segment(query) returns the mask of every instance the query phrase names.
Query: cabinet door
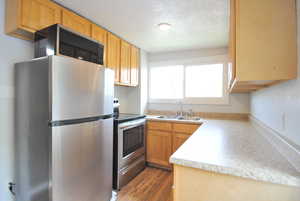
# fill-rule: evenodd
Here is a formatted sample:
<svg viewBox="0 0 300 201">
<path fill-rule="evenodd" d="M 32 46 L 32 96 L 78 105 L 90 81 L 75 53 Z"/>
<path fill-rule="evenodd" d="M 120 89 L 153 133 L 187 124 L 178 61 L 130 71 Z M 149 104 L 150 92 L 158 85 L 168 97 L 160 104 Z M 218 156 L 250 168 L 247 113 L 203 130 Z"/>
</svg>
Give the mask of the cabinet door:
<svg viewBox="0 0 300 201">
<path fill-rule="evenodd" d="M 133 46 L 131 46 L 131 76 L 130 81 L 131 79 L 130 84 L 132 86 L 137 86 L 139 81 L 139 70 L 140 62 L 139 57 L 140 57 L 139 53 L 139 49 Z"/>
<path fill-rule="evenodd" d="M 169 131 L 172 131 L 172 123 L 168 122 L 154 121 L 148 121 L 147 124 L 147 128 L 153 130 Z"/>
<path fill-rule="evenodd" d="M 36 31 L 54 24 L 61 23 L 61 8 L 52 2 L 47 0 L 23 0 L 22 2 L 22 6 L 21 21 L 22 25 L 25 29 L 29 29 L 29 31 Z"/>
<path fill-rule="evenodd" d="M 228 73 L 228 88 L 230 89 L 236 77 L 236 36 L 236 17 L 235 0 L 230 0 L 230 24 L 229 43 L 229 54 Z"/>
<path fill-rule="evenodd" d="M 107 36 L 108 32 L 104 29 L 94 24 L 92 24 L 92 38 L 98 41 L 102 44 L 104 45 L 104 55 L 103 53 L 104 66 L 106 66 L 106 57 L 107 51 L 106 53 L 107 49 Z"/>
<path fill-rule="evenodd" d="M 107 46 L 107 66 L 115 71 L 115 81 L 117 84 L 120 80 L 120 57 L 121 39 L 116 36 L 110 33 L 108 33 Z"/>
<path fill-rule="evenodd" d="M 171 167 L 169 160 L 170 157 L 172 152 L 172 134 L 171 132 L 167 132 L 152 130 L 148 130 L 147 135 L 147 162 L 153 163 L 159 165 L 167 167 Z"/>
<path fill-rule="evenodd" d="M 121 43 L 121 55 L 120 72 L 120 83 L 122 84 L 129 85 L 130 83 L 130 68 L 131 62 L 130 64 L 131 50 L 131 45 L 128 43 L 122 40 Z"/>
<path fill-rule="evenodd" d="M 236 16 L 236 76 L 239 81 L 259 81 L 263 80 L 267 81 L 274 80 L 283 80 L 296 78 L 297 72 L 297 39 L 296 4 L 296 0 L 235 0 Z"/>
<path fill-rule="evenodd" d="M 173 153 L 190 137 L 190 135 L 189 134 L 183 133 L 174 133 L 173 136 L 173 145 L 172 149 Z"/>
<path fill-rule="evenodd" d="M 91 36 L 91 24 L 89 21 L 82 17 L 76 14 L 65 9 L 63 9 L 62 16 L 62 24 L 67 27 L 82 34 L 86 36 Z"/>
<path fill-rule="evenodd" d="M 175 123 L 174 122 L 173 127 L 174 132 L 183 133 L 190 134 L 190 135 L 192 134 L 199 128 L 200 124 L 185 124 L 179 123 Z"/>
</svg>

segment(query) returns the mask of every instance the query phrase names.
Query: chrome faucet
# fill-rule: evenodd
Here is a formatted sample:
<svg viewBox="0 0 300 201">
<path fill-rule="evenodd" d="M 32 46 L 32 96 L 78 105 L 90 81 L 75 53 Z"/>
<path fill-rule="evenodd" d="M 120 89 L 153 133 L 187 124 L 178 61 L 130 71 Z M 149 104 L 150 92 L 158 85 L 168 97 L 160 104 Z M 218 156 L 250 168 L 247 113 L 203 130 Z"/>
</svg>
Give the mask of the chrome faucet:
<svg viewBox="0 0 300 201">
<path fill-rule="evenodd" d="M 191 109 L 189 109 L 188 115 L 191 119 L 194 115 L 193 110 Z"/>
<path fill-rule="evenodd" d="M 183 105 L 182 101 L 178 101 L 178 104 L 180 109 L 181 110 L 177 111 L 177 116 L 182 117 L 183 117 Z"/>
</svg>

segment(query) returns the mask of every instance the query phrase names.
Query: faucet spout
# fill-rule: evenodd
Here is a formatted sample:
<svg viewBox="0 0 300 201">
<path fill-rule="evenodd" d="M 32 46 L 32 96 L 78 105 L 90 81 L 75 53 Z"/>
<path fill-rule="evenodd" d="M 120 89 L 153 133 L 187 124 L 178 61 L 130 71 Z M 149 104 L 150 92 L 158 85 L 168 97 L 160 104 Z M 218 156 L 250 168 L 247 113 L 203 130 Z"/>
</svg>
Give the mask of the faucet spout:
<svg viewBox="0 0 300 201">
<path fill-rule="evenodd" d="M 180 101 L 178 102 L 179 108 L 179 112 L 178 110 L 177 115 L 180 115 L 178 116 L 183 117 L 183 105 L 182 101 Z"/>
</svg>

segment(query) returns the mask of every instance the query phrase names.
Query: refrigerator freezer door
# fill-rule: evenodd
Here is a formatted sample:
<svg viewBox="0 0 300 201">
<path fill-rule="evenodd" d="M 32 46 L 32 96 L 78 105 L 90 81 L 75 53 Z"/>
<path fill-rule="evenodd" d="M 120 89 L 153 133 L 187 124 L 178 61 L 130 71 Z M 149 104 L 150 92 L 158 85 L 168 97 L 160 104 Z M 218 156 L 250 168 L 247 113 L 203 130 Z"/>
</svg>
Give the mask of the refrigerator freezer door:
<svg viewBox="0 0 300 201">
<path fill-rule="evenodd" d="M 109 201 L 112 194 L 112 166 L 113 136 L 113 118 L 110 119 L 102 120 L 80 124 L 52 127 L 52 194 L 53 200 L 56 201 Z"/>
<path fill-rule="evenodd" d="M 50 108 L 51 114 L 50 121 L 56 121 L 74 119 L 79 119 L 89 117 L 95 117 L 101 115 L 113 113 L 113 89 L 114 81 L 113 79 L 114 75 L 112 70 L 100 66 L 93 63 L 88 62 L 62 56 L 51 56 L 50 59 L 50 87 L 51 87 L 50 91 L 51 103 Z"/>
</svg>

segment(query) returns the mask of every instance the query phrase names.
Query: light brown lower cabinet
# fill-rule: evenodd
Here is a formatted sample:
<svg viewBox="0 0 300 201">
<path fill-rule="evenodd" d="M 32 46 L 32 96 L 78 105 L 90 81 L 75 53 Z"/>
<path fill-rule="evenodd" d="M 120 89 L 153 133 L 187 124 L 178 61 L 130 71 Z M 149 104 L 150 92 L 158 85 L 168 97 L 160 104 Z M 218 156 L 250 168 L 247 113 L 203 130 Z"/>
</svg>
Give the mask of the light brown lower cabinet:
<svg viewBox="0 0 300 201">
<path fill-rule="evenodd" d="M 172 149 L 174 153 L 190 136 L 190 134 L 182 133 L 173 133 L 173 144 Z"/>
<path fill-rule="evenodd" d="M 169 160 L 168 162 L 170 155 L 171 157 L 172 149 L 172 137 L 171 132 L 154 130 L 148 130 L 147 135 L 147 161 L 154 164 L 160 165 L 166 167 L 170 167 Z"/>
<path fill-rule="evenodd" d="M 199 128 L 200 124 L 175 123 L 171 122 L 152 121 L 147 121 L 147 135 L 146 139 L 147 143 L 146 144 L 147 148 L 146 153 L 147 162 L 157 166 L 168 168 L 170 169 L 173 166 L 169 162 L 169 158 L 195 131 Z"/>
</svg>

